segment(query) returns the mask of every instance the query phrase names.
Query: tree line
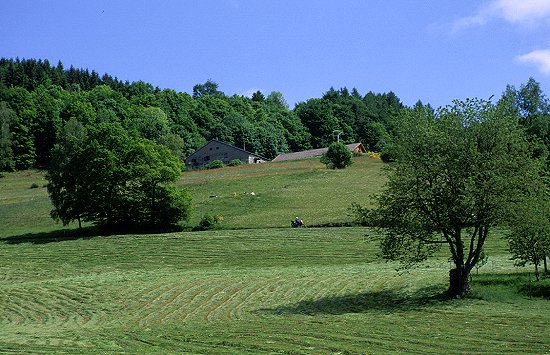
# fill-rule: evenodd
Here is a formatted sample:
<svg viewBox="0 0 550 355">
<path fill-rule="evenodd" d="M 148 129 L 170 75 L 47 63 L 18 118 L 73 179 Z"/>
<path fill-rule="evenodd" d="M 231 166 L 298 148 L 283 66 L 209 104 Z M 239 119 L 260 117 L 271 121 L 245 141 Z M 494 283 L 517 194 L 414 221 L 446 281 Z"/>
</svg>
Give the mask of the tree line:
<svg viewBox="0 0 550 355">
<path fill-rule="evenodd" d="M 187 156 L 211 139 L 219 139 L 269 159 L 281 153 L 329 146 L 335 139 L 335 131 L 341 131 L 341 140 L 346 143 L 361 142 L 370 149 L 381 151 L 391 138 L 393 118 L 405 107 L 393 92 L 378 94 L 370 92 L 362 96 L 356 89 L 330 89 L 320 98 L 313 98 L 290 108 L 281 92 L 272 92 L 266 95 L 259 91 L 248 97 L 240 95 L 228 95 L 219 90 L 217 83 L 210 80 L 194 86 L 191 94 L 170 89 L 161 89 L 143 81 L 132 82 L 122 81 L 108 74 L 100 75 L 94 70 L 70 68 L 66 70 L 60 61 L 55 67 L 46 60 L 26 60 L 1 58 L 0 66 L 0 170 L 21 170 L 33 167 L 47 168 L 51 162 L 53 148 L 63 131 L 63 127 L 73 118 L 88 128 L 104 123 L 117 123 L 134 136 L 149 139 L 167 147 L 174 155 L 183 161 Z"/>
</svg>

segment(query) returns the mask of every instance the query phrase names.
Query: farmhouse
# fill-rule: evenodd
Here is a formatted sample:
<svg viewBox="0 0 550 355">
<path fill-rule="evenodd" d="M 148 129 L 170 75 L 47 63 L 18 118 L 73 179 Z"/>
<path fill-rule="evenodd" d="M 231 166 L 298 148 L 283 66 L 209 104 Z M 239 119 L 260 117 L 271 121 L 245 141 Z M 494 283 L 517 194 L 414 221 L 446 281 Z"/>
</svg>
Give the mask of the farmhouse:
<svg viewBox="0 0 550 355">
<path fill-rule="evenodd" d="M 226 165 L 233 160 L 238 159 L 245 164 L 253 164 L 266 162 L 266 159 L 242 149 L 233 146 L 227 143 L 214 139 L 213 139 L 189 156 L 186 162 L 188 168 L 200 168 L 206 166 L 214 160 L 221 160 Z"/>
<path fill-rule="evenodd" d="M 328 151 L 328 148 L 319 148 L 305 151 L 281 154 L 272 160 L 274 161 L 293 160 L 300 159 L 318 157 Z M 351 152 L 357 154 L 366 153 L 366 149 L 364 147 L 362 143 L 354 143 L 346 145 Z"/>
</svg>

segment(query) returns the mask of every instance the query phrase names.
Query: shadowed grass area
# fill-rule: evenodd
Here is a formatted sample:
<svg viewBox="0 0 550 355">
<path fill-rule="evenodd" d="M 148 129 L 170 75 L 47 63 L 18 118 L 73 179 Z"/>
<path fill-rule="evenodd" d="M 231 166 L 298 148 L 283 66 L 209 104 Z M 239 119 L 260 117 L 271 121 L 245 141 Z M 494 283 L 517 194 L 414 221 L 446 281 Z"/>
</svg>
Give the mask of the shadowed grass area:
<svg viewBox="0 0 550 355">
<path fill-rule="evenodd" d="M 409 294 L 407 289 L 394 289 L 307 300 L 303 300 L 291 306 L 280 306 L 273 309 L 264 309 L 263 311 L 275 314 L 305 314 L 309 315 L 324 314 L 330 314 L 334 315 L 352 313 L 379 312 L 400 312 L 418 310 L 427 310 L 431 308 L 440 308 L 452 305 L 458 306 L 461 302 L 450 296 L 442 285 L 435 285 L 416 290 Z M 539 282 L 529 281 L 529 275 L 525 273 L 514 273 L 512 274 L 485 274 L 477 275 L 472 285 L 475 291 L 467 298 L 474 299 L 479 299 L 492 302 L 520 303 L 526 301 L 531 297 L 546 299 L 550 299 L 550 278 Z"/>
<path fill-rule="evenodd" d="M 96 228 L 90 227 L 79 229 L 61 229 L 48 232 L 34 233 L 30 233 L 19 235 L 0 238 L 0 242 L 8 244 L 18 244 L 23 243 L 42 244 L 72 240 L 85 239 L 89 239 L 97 236 L 101 236 L 101 233 Z"/>
<path fill-rule="evenodd" d="M 275 314 L 305 314 L 309 315 L 324 314 L 338 315 L 351 313 L 382 312 L 386 313 L 390 312 L 409 311 L 424 309 L 432 307 L 440 307 L 452 299 L 448 297 L 441 286 L 432 286 L 417 290 L 411 294 L 395 290 L 385 290 L 373 292 L 366 292 L 355 294 L 301 301 L 291 306 L 281 306 L 274 309 L 267 309 L 261 311 L 271 312 Z"/>
<path fill-rule="evenodd" d="M 181 232 L 182 228 L 179 226 L 169 226 L 165 228 L 156 228 L 147 230 L 142 228 L 139 229 L 127 227 L 123 228 L 103 228 L 95 226 L 88 226 L 83 228 L 71 229 L 62 229 L 54 230 L 49 232 L 31 233 L 0 238 L 0 242 L 3 242 L 7 244 L 15 244 L 26 243 L 39 244 L 52 243 L 72 240 L 85 239 L 90 239 L 96 237 L 103 237 L 115 235 L 145 235 L 165 233 L 176 232 Z"/>
</svg>

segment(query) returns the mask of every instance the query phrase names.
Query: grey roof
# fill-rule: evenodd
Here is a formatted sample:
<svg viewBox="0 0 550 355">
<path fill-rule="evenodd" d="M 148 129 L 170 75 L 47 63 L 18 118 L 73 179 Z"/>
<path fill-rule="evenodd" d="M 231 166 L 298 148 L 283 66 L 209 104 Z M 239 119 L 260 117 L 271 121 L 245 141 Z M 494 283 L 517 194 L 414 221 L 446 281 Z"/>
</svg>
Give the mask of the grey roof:
<svg viewBox="0 0 550 355">
<path fill-rule="evenodd" d="M 202 149 L 209 145 L 210 143 L 215 142 L 222 144 L 237 150 L 244 152 L 248 154 L 262 159 L 263 160 L 267 161 L 270 159 L 267 159 L 257 154 L 253 153 L 250 152 L 238 147 L 236 147 L 230 144 L 216 139 L 213 139 L 208 142 L 196 150 L 196 151 L 189 155 L 188 160 Z"/>
<path fill-rule="evenodd" d="M 308 150 L 305 151 L 281 154 L 274 158 L 273 161 L 293 160 L 309 158 L 321 156 L 323 154 L 328 151 L 328 148 L 320 148 L 316 149 Z M 357 148 L 362 147 L 362 143 L 355 143 L 351 144 L 346 145 L 351 151 L 355 151 Z M 364 151 L 364 147 L 362 150 Z"/>
</svg>

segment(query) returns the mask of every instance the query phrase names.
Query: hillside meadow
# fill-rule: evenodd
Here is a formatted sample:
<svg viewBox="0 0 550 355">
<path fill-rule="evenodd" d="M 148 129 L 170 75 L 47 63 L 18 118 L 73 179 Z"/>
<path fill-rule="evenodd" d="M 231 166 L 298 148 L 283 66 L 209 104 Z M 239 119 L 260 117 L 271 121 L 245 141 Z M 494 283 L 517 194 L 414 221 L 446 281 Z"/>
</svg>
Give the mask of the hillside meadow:
<svg viewBox="0 0 550 355">
<path fill-rule="evenodd" d="M 297 216 L 303 219 L 307 226 L 341 225 L 352 221 L 349 215 L 349 208 L 353 202 L 368 203 L 370 195 L 377 193 L 385 181 L 382 169 L 383 163 L 377 159 L 372 159 L 367 156 L 355 157 L 353 166 L 343 170 L 329 170 L 315 158 L 302 160 L 274 162 L 256 165 L 244 165 L 220 169 L 188 171 L 183 174 L 179 185 L 190 189 L 195 200 L 195 214 L 191 224 L 196 225 L 204 213 L 223 214 L 224 221 L 221 227 L 230 229 L 283 227 L 290 226 L 290 221 Z"/>
<path fill-rule="evenodd" d="M 369 238 L 375 231 L 361 227 L 347 227 L 290 229 L 287 225 L 297 213 L 310 226 L 348 224 L 347 210 L 352 202 L 367 202 L 366 196 L 379 190 L 384 181 L 380 162 L 361 156 L 351 168 L 341 171 L 327 170 L 315 160 L 287 162 L 183 173 L 179 184 L 192 190 L 196 206 L 195 216 L 187 227 L 195 225 L 203 212 L 222 213 L 225 219 L 218 230 L 199 232 L 182 231 L 170 233 L 97 236 L 92 230 L 76 231 L 76 225 L 63 228 L 47 217 L 50 209 L 42 172 L 31 171 L 5 174 L 0 180 L 0 352 L 11 353 L 275 353 L 298 354 L 342 353 L 526 353 L 541 354 L 550 352 L 550 312 L 548 306 L 548 282 L 529 283 L 529 268 L 515 268 L 510 260 L 501 231 L 496 231 L 487 244 L 488 263 L 473 274 L 473 295 L 466 299 L 444 299 L 449 267 L 445 249 L 423 266 L 406 272 L 395 272 L 397 265 L 377 259 L 377 247 Z"/>
<path fill-rule="evenodd" d="M 189 189 L 194 201 L 194 215 L 184 227 L 190 228 L 197 225 L 201 217 L 207 213 L 222 214 L 225 218 L 220 228 L 229 229 L 286 227 L 290 225 L 290 221 L 298 215 L 308 226 L 337 225 L 351 222 L 348 210 L 352 202 L 368 203 L 370 195 L 379 191 L 385 180 L 382 169 L 383 163 L 379 160 L 363 156 L 354 158 L 354 163 L 350 168 L 343 170 L 334 170 L 328 169 L 316 159 L 277 162 L 254 165 L 245 165 L 212 170 L 184 171 L 177 185 Z M 0 220 L 4 222 L 0 237 L 51 232 L 61 230 L 63 234 L 78 227 L 76 222 L 64 228 L 49 217 L 49 213 L 52 207 L 45 187 L 47 183 L 44 172 L 33 170 L 10 173 L 4 173 L 0 181 Z"/>
</svg>

